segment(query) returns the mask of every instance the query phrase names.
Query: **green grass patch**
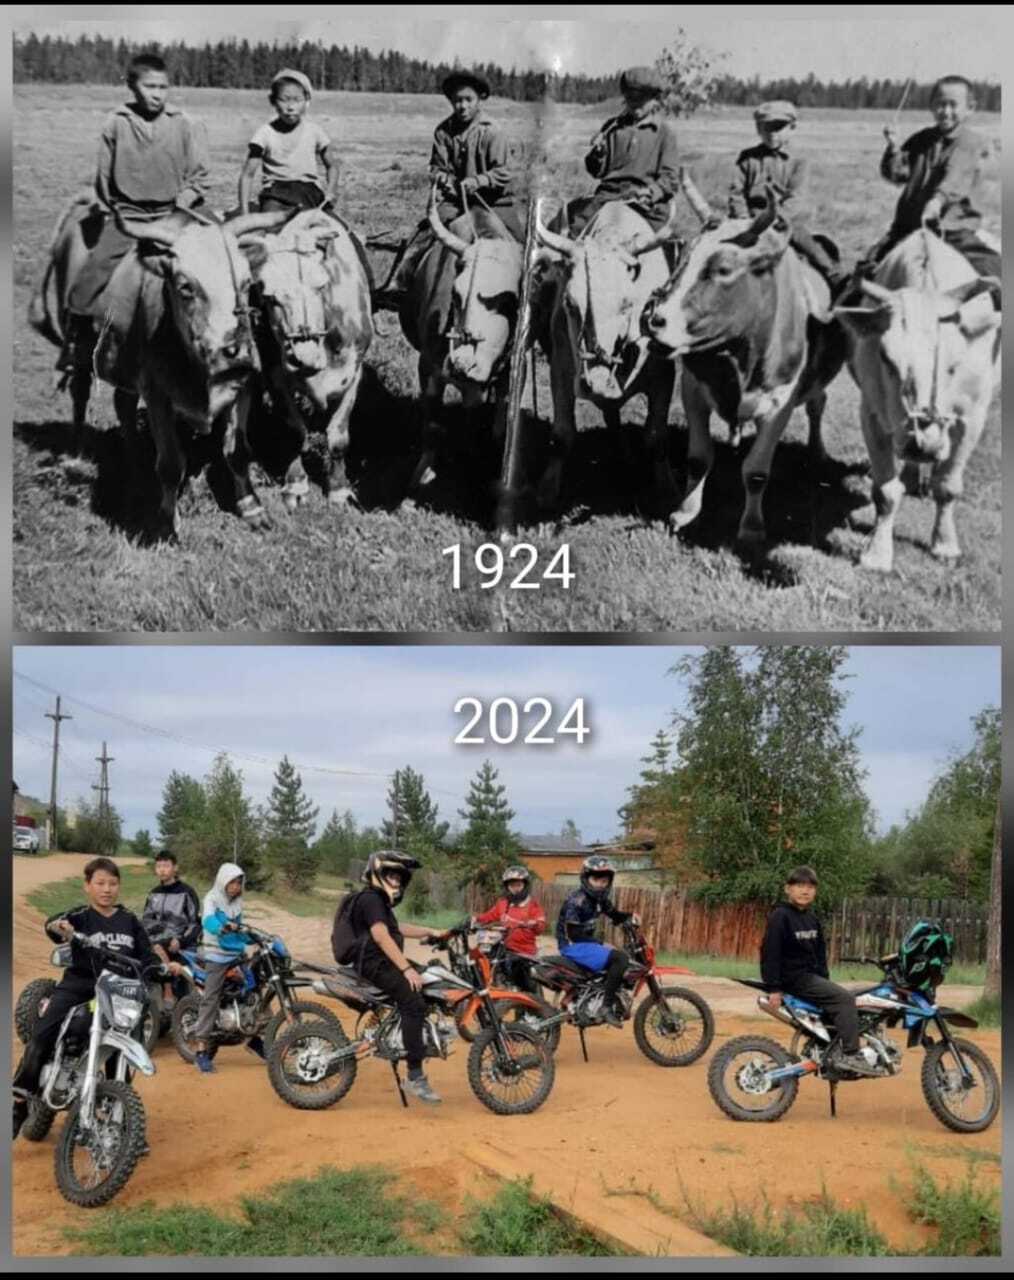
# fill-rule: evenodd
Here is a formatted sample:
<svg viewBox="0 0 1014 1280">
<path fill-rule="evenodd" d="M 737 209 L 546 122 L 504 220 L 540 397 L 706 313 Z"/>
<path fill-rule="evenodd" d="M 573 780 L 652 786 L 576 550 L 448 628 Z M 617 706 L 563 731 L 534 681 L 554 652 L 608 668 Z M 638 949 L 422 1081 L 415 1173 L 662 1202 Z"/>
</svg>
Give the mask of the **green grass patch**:
<svg viewBox="0 0 1014 1280">
<path fill-rule="evenodd" d="M 779 1215 L 765 1198 L 758 1206 L 744 1206 L 734 1202 L 731 1208 L 705 1209 L 688 1201 L 694 1226 L 703 1233 L 743 1255 L 753 1257 L 890 1257 L 893 1252 L 883 1236 L 869 1220 L 864 1209 L 841 1209 L 825 1191 L 817 1201 L 806 1205 L 798 1212 L 786 1210 Z"/>
<path fill-rule="evenodd" d="M 419 1221 L 414 1204 L 389 1189 L 394 1173 L 378 1168 L 362 1167 L 344 1171 L 325 1167 L 311 1178 L 282 1182 L 260 1195 L 240 1199 L 241 1218 L 226 1217 L 208 1209 L 177 1204 L 162 1209 L 151 1203 L 127 1209 L 109 1209 L 91 1226 L 66 1231 L 67 1238 L 80 1247 L 75 1253 L 96 1256 L 187 1255 L 203 1257 L 314 1256 L 405 1256 L 422 1254 L 406 1235 L 406 1228 Z M 432 1205 L 426 1205 L 422 1225 L 430 1227 L 435 1220 Z"/>
<path fill-rule="evenodd" d="M 659 964 L 679 965 L 691 969 L 695 974 L 708 977 L 744 978 L 759 979 L 759 968 L 754 960 L 719 956 L 673 952 L 661 952 L 658 957 Z M 956 964 L 947 972 L 946 983 L 952 985 L 982 985 L 985 980 L 985 964 L 973 965 Z M 834 965 L 831 970 L 831 980 L 836 982 L 875 981 L 880 973 L 874 966 L 856 965 Z"/>
<path fill-rule="evenodd" d="M 964 1010 L 978 1021 L 980 1026 L 997 1028 L 1001 1026 L 1001 1000 L 999 995 L 988 997 L 983 995 Z"/>
<path fill-rule="evenodd" d="M 1001 1251 L 1000 1193 L 998 1188 L 985 1186 L 976 1180 L 975 1166 L 970 1164 L 963 1181 L 939 1183 L 925 1167 L 916 1167 L 914 1186 L 906 1202 L 907 1210 L 917 1222 L 937 1228 L 937 1240 L 924 1251 L 929 1255 L 944 1257 L 998 1256 Z"/>
<path fill-rule="evenodd" d="M 85 902 L 83 874 L 83 868 L 90 859 L 87 855 L 81 855 L 82 875 L 49 882 L 39 886 L 28 894 L 27 901 L 47 918 L 59 912 L 68 910 Z M 156 883 L 154 872 L 149 866 L 120 866 L 121 874 L 120 904 L 137 914 L 141 912 L 146 896 Z"/>
<path fill-rule="evenodd" d="M 490 1201 L 484 1203 L 469 1199 L 467 1203 L 467 1221 L 461 1232 L 461 1240 L 468 1252 L 480 1256 L 538 1257 L 582 1256 L 589 1257 L 622 1256 L 593 1237 L 575 1229 L 556 1215 L 550 1202 L 533 1195 L 530 1178 L 506 1183 Z"/>
</svg>

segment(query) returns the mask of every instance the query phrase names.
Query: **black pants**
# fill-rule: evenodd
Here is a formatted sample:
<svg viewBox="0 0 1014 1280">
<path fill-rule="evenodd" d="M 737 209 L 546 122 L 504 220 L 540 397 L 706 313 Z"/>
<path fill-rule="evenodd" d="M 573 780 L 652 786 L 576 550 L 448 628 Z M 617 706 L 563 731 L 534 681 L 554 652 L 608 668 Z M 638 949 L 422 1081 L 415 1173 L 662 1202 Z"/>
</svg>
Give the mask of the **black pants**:
<svg viewBox="0 0 1014 1280">
<path fill-rule="evenodd" d="M 854 996 L 843 987 L 815 974 L 799 974 L 786 981 L 784 989 L 793 995 L 817 1005 L 822 1011 L 828 1014 L 842 1043 L 844 1053 L 856 1053 L 859 1047 L 858 1028 L 858 1018 Z"/>
<path fill-rule="evenodd" d="M 325 192 L 316 184 L 308 181 L 288 180 L 279 180 L 263 188 L 259 198 L 259 211 L 264 212 L 289 211 L 294 212 L 318 208 L 325 200 Z"/>
<path fill-rule="evenodd" d="M 94 983 L 81 983 L 65 980 L 58 984 L 49 1000 L 45 1013 L 40 1017 L 34 1034 L 26 1047 L 12 1082 L 13 1086 L 33 1095 L 38 1091 L 40 1075 L 43 1067 L 53 1052 L 62 1022 L 71 1009 L 91 999 L 94 994 Z"/>
<path fill-rule="evenodd" d="M 518 989 L 537 996 L 539 990 L 531 975 L 531 959 L 515 953 L 507 952 L 501 963 L 501 970 L 506 981 Z"/>
<path fill-rule="evenodd" d="M 408 1067 L 410 1071 L 420 1068 L 425 1055 L 423 1035 L 423 1025 L 426 1014 L 425 1002 L 421 994 L 412 989 L 403 973 L 387 957 L 379 959 L 365 959 L 361 972 L 364 978 L 394 999 L 401 1014 L 403 1035 Z"/>
<path fill-rule="evenodd" d="M 605 977 L 603 989 L 607 1003 L 611 1001 L 615 996 L 623 982 L 623 978 L 630 964 L 629 958 L 625 952 L 614 948 L 609 958 L 605 971 Z"/>
</svg>

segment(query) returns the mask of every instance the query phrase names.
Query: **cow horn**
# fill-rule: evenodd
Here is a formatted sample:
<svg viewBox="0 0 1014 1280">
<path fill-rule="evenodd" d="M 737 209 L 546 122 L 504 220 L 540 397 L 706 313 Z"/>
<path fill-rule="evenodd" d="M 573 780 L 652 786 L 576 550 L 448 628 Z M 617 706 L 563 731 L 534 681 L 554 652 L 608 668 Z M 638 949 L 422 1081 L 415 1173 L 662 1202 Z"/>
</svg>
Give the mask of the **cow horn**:
<svg viewBox="0 0 1014 1280">
<path fill-rule="evenodd" d="M 116 225 L 122 233 L 133 239 L 140 241 L 148 241 L 168 247 L 173 247 L 181 229 L 166 218 L 155 220 L 128 217 L 117 209 L 114 213 Z"/>
<path fill-rule="evenodd" d="M 536 236 L 540 243 L 569 259 L 574 259 L 578 251 L 578 246 L 569 237 L 549 230 L 543 223 L 541 217 L 541 206 L 537 203 L 535 227 Z"/>
<path fill-rule="evenodd" d="M 461 256 L 468 247 L 467 242 L 453 233 L 441 223 L 437 208 L 436 193 L 435 185 L 431 190 L 427 213 L 430 225 L 437 239 L 457 256 Z"/>
<path fill-rule="evenodd" d="M 766 186 L 767 203 L 765 209 L 761 211 L 753 221 L 747 233 L 749 240 L 756 242 L 763 233 L 773 225 L 778 215 L 778 202 L 773 188 L 769 182 Z"/>
<path fill-rule="evenodd" d="M 694 183 L 687 168 L 680 167 L 680 181 L 681 187 L 692 210 L 698 217 L 702 223 L 709 221 L 714 215 L 708 203 Z"/>
<path fill-rule="evenodd" d="M 285 210 L 270 212 L 257 212 L 241 214 L 224 224 L 231 234 L 237 238 L 249 232 L 276 229 L 285 223 L 291 215 Z"/>
<path fill-rule="evenodd" d="M 676 216 L 676 202 L 674 198 L 670 205 L 670 209 L 665 224 L 655 232 L 645 241 L 631 246 L 632 253 L 636 256 L 640 256 L 665 244 L 675 238 Z"/>
<path fill-rule="evenodd" d="M 872 280 L 863 278 L 860 282 L 860 288 L 863 293 L 875 300 L 883 303 L 890 302 L 892 298 L 892 291 Z"/>
<path fill-rule="evenodd" d="M 964 303 L 991 289 L 994 285 L 995 281 L 991 278 L 978 277 L 977 279 L 969 281 L 945 291 L 948 298 L 960 303 Z"/>
</svg>

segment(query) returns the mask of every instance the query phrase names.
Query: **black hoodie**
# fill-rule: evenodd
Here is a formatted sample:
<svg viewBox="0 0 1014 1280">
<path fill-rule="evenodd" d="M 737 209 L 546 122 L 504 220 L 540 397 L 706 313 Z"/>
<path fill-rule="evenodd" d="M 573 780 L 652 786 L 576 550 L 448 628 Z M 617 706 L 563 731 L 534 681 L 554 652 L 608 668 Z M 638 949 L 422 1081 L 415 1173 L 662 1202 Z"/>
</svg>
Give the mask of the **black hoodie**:
<svg viewBox="0 0 1014 1280">
<path fill-rule="evenodd" d="M 762 981 L 780 990 L 791 988 L 793 977 L 811 973 L 824 978 L 829 978 L 825 938 L 820 922 L 811 908 L 799 909 L 788 902 L 774 908 L 769 917 L 760 955 Z"/>
</svg>

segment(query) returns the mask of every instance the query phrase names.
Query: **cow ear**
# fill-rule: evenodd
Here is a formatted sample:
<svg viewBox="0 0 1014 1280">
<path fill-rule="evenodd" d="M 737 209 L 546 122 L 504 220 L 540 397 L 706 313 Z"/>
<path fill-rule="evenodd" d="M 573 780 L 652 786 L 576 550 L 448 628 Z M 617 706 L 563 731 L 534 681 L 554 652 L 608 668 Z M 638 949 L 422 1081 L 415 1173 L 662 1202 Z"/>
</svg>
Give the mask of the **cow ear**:
<svg viewBox="0 0 1014 1280">
<path fill-rule="evenodd" d="M 836 307 L 831 310 L 832 316 L 842 321 L 846 328 L 858 336 L 863 337 L 885 332 L 890 325 L 891 309 L 889 305 L 883 304 L 873 308 L 853 307 Z"/>
<path fill-rule="evenodd" d="M 967 338 L 972 339 L 998 327 L 1002 317 L 994 307 L 991 299 L 988 295 L 980 294 L 961 306 L 956 317 L 962 334 Z"/>
</svg>

